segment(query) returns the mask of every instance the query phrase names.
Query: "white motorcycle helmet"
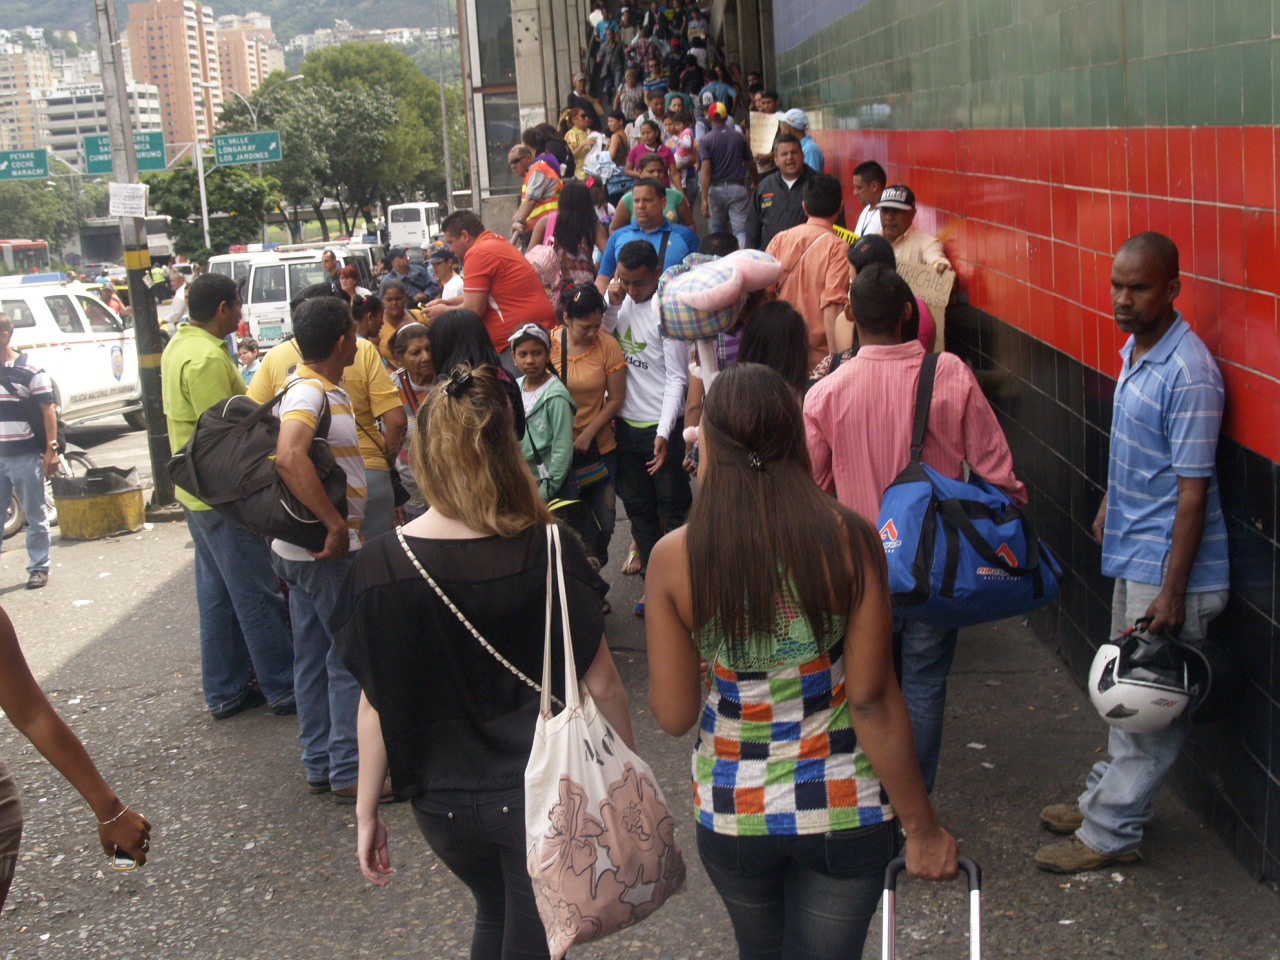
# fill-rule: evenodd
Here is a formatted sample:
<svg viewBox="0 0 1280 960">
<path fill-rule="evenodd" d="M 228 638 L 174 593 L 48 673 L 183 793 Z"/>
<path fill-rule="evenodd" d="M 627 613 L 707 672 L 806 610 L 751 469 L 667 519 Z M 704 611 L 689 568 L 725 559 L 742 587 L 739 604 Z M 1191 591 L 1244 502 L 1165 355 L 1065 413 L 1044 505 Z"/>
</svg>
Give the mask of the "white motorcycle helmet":
<svg viewBox="0 0 1280 960">
<path fill-rule="evenodd" d="M 1192 699 L 1193 682 L 1184 651 L 1176 644 L 1161 637 L 1145 638 L 1131 630 L 1124 635 L 1099 647 L 1091 666 L 1088 684 L 1090 698 L 1096 710 L 1109 725 L 1129 732 L 1152 733 L 1165 729 L 1186 711 Z"/>
</svg>

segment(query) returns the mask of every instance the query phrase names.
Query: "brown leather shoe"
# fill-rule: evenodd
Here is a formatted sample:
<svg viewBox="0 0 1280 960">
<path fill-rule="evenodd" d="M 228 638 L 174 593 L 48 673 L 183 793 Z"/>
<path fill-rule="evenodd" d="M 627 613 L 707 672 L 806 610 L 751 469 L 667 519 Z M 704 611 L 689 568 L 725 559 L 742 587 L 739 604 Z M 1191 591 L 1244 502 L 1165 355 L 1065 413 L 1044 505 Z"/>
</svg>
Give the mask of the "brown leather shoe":
<svg viewBox="0 0 1280 960">
<path fill-rule="evenodd" d="M 1083 823 L 1084 819 L 1079 807 L 1078 803 L 1062 803 L 1047 806 L 1040 811 L 1040 821 L 1043 826 L 1054 833 L 1063 834 L 1073 834 Z"/>
<path fill-rule="evenodd" d="M 1141 860 L 1140 852 L 1135 850 L 1117 854 L 1104 854 L 1093 850 L 1075 836 L 1043 846 L 1035 855 L 1034 859 L 1038 868 L 1051 872 L 1066 874 L 1095 870 L 1114 864 L 1135 862 Z"/>
<path fill-rule="evenodd" d="M 358 790 L 358 784 L 353 784 L 349 786 L 331 790 L 335 804 L 344 805 L 356 804 Z M 379 803 L 388 803 L 396 800 L 389 775 L 384 782 L 382 792 L 379 798 Z"/>
</svg>

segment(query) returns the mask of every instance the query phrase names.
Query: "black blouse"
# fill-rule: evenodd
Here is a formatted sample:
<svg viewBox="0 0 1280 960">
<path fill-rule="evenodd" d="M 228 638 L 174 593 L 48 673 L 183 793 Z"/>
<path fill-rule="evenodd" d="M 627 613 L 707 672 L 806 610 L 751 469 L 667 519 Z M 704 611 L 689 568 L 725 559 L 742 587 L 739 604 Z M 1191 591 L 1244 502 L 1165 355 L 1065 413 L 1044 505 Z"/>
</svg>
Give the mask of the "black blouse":
<svg viewBox="0 0 1280 960">
<path fill-rule="evenodd" d="M 380 715 L 393 784 L 402 799 L 437 790 L 498 790 L 522 785 L 540 696 L 487 652 L 442 602 L 405 555 L 394 533 L 377 536 L 359 551 L 331 624 L 339 653 Z M 511 538 L 493 537 L 470 540 L 441 540 L 405 537 L 421 564 L 485 639 L 529 678 L 541 683 L 545 607 L 546 533 L 540 525 Z M 561 541 L 577 673 L 581 678 L 595 657 L 604 629 L 601 599 L 605 584 L 589 566 L 579 540 L 563 527 Z M 553 694 L 563 699 L 563 658 L 558 600 L 553 615 Z"/>
</svg>

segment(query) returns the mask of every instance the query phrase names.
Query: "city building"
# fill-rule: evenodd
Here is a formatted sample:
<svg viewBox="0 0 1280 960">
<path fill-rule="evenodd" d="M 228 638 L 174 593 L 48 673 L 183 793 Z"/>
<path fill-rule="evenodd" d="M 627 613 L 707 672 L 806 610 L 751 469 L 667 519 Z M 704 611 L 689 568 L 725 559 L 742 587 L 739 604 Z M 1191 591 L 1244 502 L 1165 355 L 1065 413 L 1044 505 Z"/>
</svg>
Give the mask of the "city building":
<svg viewBox="0 0 1280 960">
<path fill-rule="evenodd" d="M 32 99 L 33 90 L 52 86 L 55 81 L 50 54 L 46 49 L 22 47 L 11 43 L 0 50 L 0 150 L 30 150 L 40 146 L 41 138 Z"/>
<path fill-rule="evenodd" d="M 304 55 L 316 49 L 331 47 L 350 42 L 376 42 L 402 46 L 417 42 L 425 38 L 427 31 L 417 27 L 399 27 L 382 29 L 357 27 L 347 20 L 337 19 L 332 28 L 321 28 L 311 33 L 297 35 L 287 44 L 287 49 L 300 51 Z"/>
<path fill-rule="evenodd" d="M 60 79 L 63 84 L 73 84 L 90 82 L 101 77 L 101 65 L 99 55 L 95 49 L 83 50 L 74 56 L 63 57 L 60 67 L 55 71 L 56 75 L 55 80 Z"/>
<path fill-rule="evenodd" d="M 103 86 L 101 82 L 57 86 L 33 92 L 33 101 L 41 132 L 42 144 L 47 147 L 59 158 L 77 170 L 84 171 L 84 140 L 86 136 L 108 134 Z M 159 89 L 154 84 L 141 84 L 130 82 L 127 88 L 134 131 L 158 131 L 164 129 Z"/>
<path fill-rule="evenodd" d="M 231 89 L 245 95 L 258 88 L 270 73 L 285 68 L 284 50 L 276 40 L 270 16 L 257 12 L 252 12 L 242 15 L 225 15 L 215 18 L 215 29 L 217 33 L 221 78 L 224 89 Z"/>
<path fill-rule="evenodd" d="M 269 72 L 266 41 L 261 38 L 256 28 L 218 29 L 216 33 L 220 78 L 224 90 L 229 89 L 246 96 L 259 88 Z"/>
<path fill-rule="evenodd" d="M 129 5 L 128 39 L 132 76 L 140 83 L 154 84 L 159 90 L 166 142 L 172 155 L 191 142 L 208 140 L 215 131 L 216 119 L 223 100 L 218 48 L 211 9 L 193 0 L 149 0 Z"/>
</svg>

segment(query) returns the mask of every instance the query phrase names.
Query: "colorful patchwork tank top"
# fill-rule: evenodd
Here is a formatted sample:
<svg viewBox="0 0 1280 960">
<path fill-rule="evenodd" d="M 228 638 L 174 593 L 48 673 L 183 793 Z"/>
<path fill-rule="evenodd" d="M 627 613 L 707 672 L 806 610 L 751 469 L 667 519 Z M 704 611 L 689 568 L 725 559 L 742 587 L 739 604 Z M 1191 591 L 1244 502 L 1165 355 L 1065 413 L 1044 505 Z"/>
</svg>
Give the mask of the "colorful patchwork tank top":
<svg viewBox="0 0 1280 960">
<path fill-rule="evenodd" d="M 830 617 L 819 642 L 805 619 L 791 604 L 780 602 L 774 636 L 754 638 L 741 662 L 733 663 L 721 633 L 710 624 L 695 637 L 702 655 L 713 661 L 710 693 L 704 708 L 692 763 L 697 821 L 716 833 L 730 835 L 806 835 L 871 826 L 894 817 L 876 774 L 857 742 L 845 693 L 843 652 L 844 618 Z"/>
</svg>

